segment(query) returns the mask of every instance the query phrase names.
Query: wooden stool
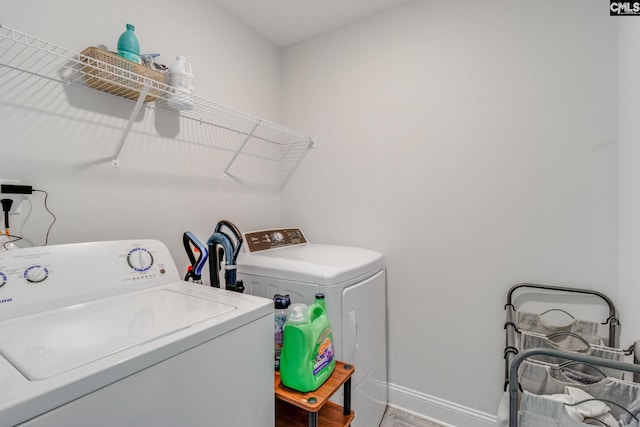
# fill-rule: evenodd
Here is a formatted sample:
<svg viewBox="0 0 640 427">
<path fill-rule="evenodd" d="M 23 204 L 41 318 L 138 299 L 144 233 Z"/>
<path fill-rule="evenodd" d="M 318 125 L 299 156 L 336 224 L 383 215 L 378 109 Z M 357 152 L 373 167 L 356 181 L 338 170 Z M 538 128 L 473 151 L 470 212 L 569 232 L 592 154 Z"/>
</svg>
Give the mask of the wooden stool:
<svg viewBox="0 0 640 427">
<path fill-rule="evenodd" d="M 321 427 L 349 427 L 355 415 L 351 408 L 351 378 L 356 368 L 352 365 L 336 361 L 335 370 L 323 385 L 315 391 L 304 393 L 290 389 L 282 385 L 279 372 L 275 372 L 274 384 L 276 403 L 276 427 L 318 427 L 320 422 Z M 329 401 L 330 397 L 344 384 L 344 407 Z"/>
</svg>

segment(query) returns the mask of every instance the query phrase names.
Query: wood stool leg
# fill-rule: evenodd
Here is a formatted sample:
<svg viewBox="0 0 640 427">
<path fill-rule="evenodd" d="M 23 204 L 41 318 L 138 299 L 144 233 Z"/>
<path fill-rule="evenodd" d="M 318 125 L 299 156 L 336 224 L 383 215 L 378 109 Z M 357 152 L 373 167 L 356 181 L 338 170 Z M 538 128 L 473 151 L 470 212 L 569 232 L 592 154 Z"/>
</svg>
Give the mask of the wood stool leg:
<svg viewBox="0 0 640 427">
<path fill-rule="evenodd" d="M 309 427 L 318 427 L 318 412 L 309 412 Z"/>
<path fill-rule="evenodd" d="M 343 388 L 344 394 L 343 414 L 348 416 L 351 412 L 351 378 L 349 378 L 344 384 Z"/>
</svg>

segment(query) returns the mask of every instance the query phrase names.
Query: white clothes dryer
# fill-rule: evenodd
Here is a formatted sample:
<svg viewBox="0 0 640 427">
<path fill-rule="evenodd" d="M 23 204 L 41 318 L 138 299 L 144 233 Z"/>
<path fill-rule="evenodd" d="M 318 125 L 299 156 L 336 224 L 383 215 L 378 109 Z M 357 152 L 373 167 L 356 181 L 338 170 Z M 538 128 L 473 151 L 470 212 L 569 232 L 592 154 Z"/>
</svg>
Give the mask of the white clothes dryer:
<svg viewBox="0 0 640 427">
<path fill-rule="evenodd" d="M 212 426 L 248 426 L 273 427 L 274 418 L 273 366 L 269 359 L 273 352 L 273 308 L 270 300 L 181 281 L 176 267 L 165 245 L 155 240 L 120 241 L 85 243 L 19 249 L 0 253 L 0 426 L 46 427 L 53 426 L 139 427 Z"/>
<path fill-rule="evenodd" d="M 245 233 L 243 249 L 237 259 L 237 276 L 244 281 L 245 292 L 272 299 L 275 294 L 289 295 L 292 303 L 313 304 L 317 292 L 324 293 L 328 316 L 333 330 L 335 351 L 338 360 L 355 365 L 355 372 L 352 378 L 352 407 L 355 413 L 353 427 L 370 427 L 379 425 L 387 405 L 386 306 L 386 277 L 384 256 L 376 251 L 351 247 L 308 243 L 299 228 L 286 228 Z"/>
</svg>

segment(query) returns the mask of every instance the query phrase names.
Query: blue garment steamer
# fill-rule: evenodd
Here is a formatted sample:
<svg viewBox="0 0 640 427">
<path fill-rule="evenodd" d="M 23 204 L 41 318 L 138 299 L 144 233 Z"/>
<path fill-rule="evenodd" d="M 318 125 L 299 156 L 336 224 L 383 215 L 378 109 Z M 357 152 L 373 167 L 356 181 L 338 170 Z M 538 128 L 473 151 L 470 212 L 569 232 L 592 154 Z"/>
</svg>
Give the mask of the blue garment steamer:
<svg viewBox="0 0 640 427">
<path fill-rule="evenodd" d="M 220 220 L 216 226 L 213 233 L 208 240 L 207 244 L 211 258 L 209 265 L 210 278 L 212 287 L 220 287 L 220 281 L 219 277 L 221 266 L 221 262 L 224 256 L 225 262 L 225 289 L 241 293 L 244 292 L 243 282 L 237 280 L 237 276 L 236 272 L 237 268 L 236 262 L 243 240 L 242 235 L 239 230 L 234 224 L 227 220 Z"/>
<path fill-rule="evenodd" d="M 184 280 L 189 281 L 191 280 L 196 283 L 202 283 L 201 274 L 208 257 L 208 253 L 207 248 L 201 241 L 196 238 L 194 234 L 188 231 L 183 234 L 183 244 L 190 262 L 191 263 L 187 270 Z M 200 253 L 197 259 L 194 253 L 196 249 Z"/>
</svg>

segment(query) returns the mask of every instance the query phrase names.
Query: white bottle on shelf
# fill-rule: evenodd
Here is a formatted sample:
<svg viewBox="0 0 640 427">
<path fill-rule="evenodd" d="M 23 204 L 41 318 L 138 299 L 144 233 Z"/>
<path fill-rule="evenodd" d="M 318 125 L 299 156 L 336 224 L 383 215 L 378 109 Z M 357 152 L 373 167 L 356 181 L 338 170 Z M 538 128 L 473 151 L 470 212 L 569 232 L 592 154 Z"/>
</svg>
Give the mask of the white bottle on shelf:
<svg viewBox="0 0 640 427">
<path fill-rule="evenodd" d="M 172 87 L 172 92 L 169 97 L 168 104 L 171 108 L 178 110 L 189 110 L 193 108 L 193 100 L 191 96 L 193 89 L 193 75 L 191 65 L 183 56 L 178 56 L 176 61 L 169 69 L 167 73 L 167 84 Z"/>
</svg>

